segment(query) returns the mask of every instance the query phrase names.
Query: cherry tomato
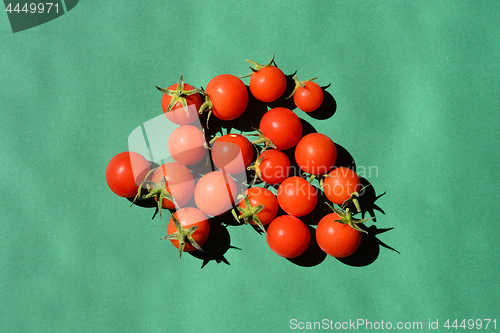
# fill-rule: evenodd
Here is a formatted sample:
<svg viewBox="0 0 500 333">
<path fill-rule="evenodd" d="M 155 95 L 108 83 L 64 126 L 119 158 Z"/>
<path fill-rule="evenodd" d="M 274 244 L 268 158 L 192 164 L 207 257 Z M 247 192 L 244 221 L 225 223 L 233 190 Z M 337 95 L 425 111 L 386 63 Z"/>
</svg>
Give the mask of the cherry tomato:
<svg viewBox="0 0 500 333">
<path fill-rule="evenodd" d="M 212 216 L 218 216 L 230 210 L 235 200 L 237 192 L 237 186 L 234 180 L 229 174 L 218 171 L 213 171 L 202 176 L 199 180 L 195 187 L 194 197 L 197 207 L 206 214 Z"/>
<path fill-rule="evenodd" d="M 268 189 L 261 187 L 250 187 L 245 193 L 245 197 L 247 195 L 250 207 L 247 206 L 246 200 L 242 200 L 239 204 L 240 209 L 239 210 L 241 215 L 248 217 L 248 221 L 250 224 L 262 226 L 269 224 L 274 219 L 275 219 L 278 212 L 278 202 L 276 196 Z M 256 213 L 254 212 L 255 208 L 260 205 L 264 207 Z"/>
<path fill-rule="evenodd" d="M 296 147 L 295 152 L 295 159 L 298 166 L 305 172 L 314 175 L 323 175 L 330 171 L 334 166 L 337 159 L 337 150 L 333 141 L 326 135 L 319 133 L 312 133 L 301 138 Z"/>
<path fill-rule="evenodd" d="M 354 253 L 358 248 L 361 242 L 362 236 L 361 232 L 353 228 L 349 225 L 334 221 L 342 219 L 341 217 L 335 213 L 330 213 L 322 218 L 318 224 L 316 230 L 316 237 L 319 247 L 326 253 L 331 256 L 338 258 L 344 258 Z"/>
<path fill-rule="evenodd" d="M 252 163 L 254 152 L 254 148 L 248 139 L 242 135 L 238 134 L 226 134 L 217 139 L 214 143 L 211 150 L 212 159 L 216 167 L 221 170 L 231 174 L 237 174 L 244 171 Z"/>
<path fill-rule="evenodd" d="M 267 138 L 271 140 L 278 150 L 286 150 L 295 146 L 299 141 L 302 135 L 302 124 L 299 117 L 291 110 L 283 107 L 278 107 L 268 110 L 261 119 L 259 127 L 262 132 Z"/>
<path fill-rule="evenodd" d="M 298 218 L 290 215 L 282 215 L 273 220 L 268 226 L 266 238 L 268 244 L 272 251 L 285 258 L 294 258 L 299 256 L 305 252 L 309 246 L 311 237 L 310 232 L 306 224 Z"/>
<path fill-rule="evenodd" d="M 108 164 L 106 170 L 105 175 L 108 186 L 117 196 L 128 198 L 132 198 L 137 195 L 139 188 L 138 183 L 145 180 L 146 175 L 150 170 L 149 162 L 141 154 L 126 151 L 118 154 L 113 157 Z"/>
<path fill-rule="evenodd" d="M 279 205 L 287 214 L 299 217 L 304 216 L 312 212 L 316 206 L 318 201 L 317 189 L 306 180 L 297 176 L 286 178 L 280 185 L 277 192 L 277 197 Z"/>
<path fill-rule="evenodd" d="M 358 176 L 355 171 L 349 168 L 345 167 L 338 167 L 330 171 L 324 179 L 323 188 L 325 194 L 328 199 L 332 202 L 340 206 L 347 200 L 349 199 L 352 193 L 360 191 L 362 187 L 360 180 Z"/>
<path fill-rule="evenodd" d="M 168 107 L 172 100 L 172 96 L 168 94 L 164 93 L 162 97 L 161 104 L 163 111 L 166 115 L 169 120 L 174 123 L 180 125 L 185 125 L 190 124 L 199 119 L 198 111 L 203 103 L 202 99 L 199 93 L 197 93 L 184 97 L 187 107 L 187 111 L 180 101 L 173 106 L 169 112 Z M 189 84 L 184 84 L 184 90 L 192 90 L 197 89 Z M 167 89 L 174 92 L 177 88 L 178 84 L 174 84 Z"/>
<path fill-rule="evenodd" d="M 268 184 L 278 184 L 285 180 L 289 175 L 291 166 L 290 161 L 286 154 L 281 151 L 274 149 L 268 149 L 260 154 L 254 167 L 256 170 L 256 175 L 263 181 Z"/>
<path fill-rule="evenodd" d="M 273 102 L 282 96 L 286 90 L 287 84 L 286 76 L 284 74 L 280 69 L 274 66 L 266 66 L 251 74 L 249 82 L 249 88 L 253 96 L 257 99 L 263 102 Z"/>
<path fill-rule="evenodd" d="M 165 186 L 160 190 L 164 190 L 172 196 L 177 206 L 170 200 L 166 198 L 162 198 L 162 206 L 169 209 L 180 208 L 187 204 L 193 196 L 194 192 L 194 178 L 190 170 L 184 165 L 174 162 L 166 163 L 157 168 L 153 174 L 151 181 L 158 184 L 164 179 L 166 181 Z"/>
<path fill-rule="evenodd" d="M 168 140 L 168 146 L 169 152 L 173 159 L 177 162 L 184 165 L 193 165 L 201 161 L 206 155 L 207 151 L 204 145 L 206 144 L 205 138 L 203 132 L 198 128 L 192 125 L 183 125 L 172 131 Z"/>
<path fill-rule="evenodd" d="M 249 98 L 247 88 L 241 79 L 231 74 L 222 74 L 213 78 L 206 86 L 206 93 L 209 97 L 212 107 L 212 112 L 215 117 L 222 120 L 232 120 L 237 118 L 244 112 L 247 107 Z"/>
<path fill-rule="evenodd" d="M 196 250 L 196 246 L 193 246 L 192 241 L 187 237 L 186 229 L 197 227 L 197 229 L 190 236 L 200 248 L 206 241 L 210 232 L 210 224 L 207 216 L 197 208 L 190 207 L 186 207 L 180 209 L 173 214 L 168 224 L 167 231 L 170 236 L 163 237 L 162 239 L 169 239 L 174 246 L 180 249 L 180 255 L 183 251 L 190 252 Z M 177 219 L 182 227 L 180 231 L 179 231 L 174 222 L 174 217 Z"/>
<path fill-rule="evenodd" d="M 297 107 L 301 110 L 305 112 L 311 112 L 316 110 L 320 107 L 322 103 L 324 98 L 324 94 L 322 89 L 317 83 L 309 81 L 305 81 L 303 86 L 298 87 L 296 91 L 293 96 L 294 102 Z"/>
</svg>

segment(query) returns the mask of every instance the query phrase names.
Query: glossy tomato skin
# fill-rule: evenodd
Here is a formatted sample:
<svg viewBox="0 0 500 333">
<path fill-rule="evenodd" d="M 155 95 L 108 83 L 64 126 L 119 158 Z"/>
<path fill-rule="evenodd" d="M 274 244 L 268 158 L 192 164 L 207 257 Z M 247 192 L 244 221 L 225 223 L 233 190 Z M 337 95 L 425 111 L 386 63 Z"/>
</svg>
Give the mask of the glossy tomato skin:
<svg viewBox="0 0 500 333">
<path fill-rule="evenodd" d="M 295 159 L 298 166 L 305 172 L 314 175 L 323 175 L 329 172 L 335 165 L 337 158 L 337 151 L 335 143 L 326 135 L 319 133 L 311 133 L 300 139 L 295 150 Z"/>
<path fill-rule="evenodd" d="M 267 111 L 261 119 L 259 127 L 265 136 L 271 140 L 278 150 L 286 150 L 295 146 L 301 138 L 302 134 L 302 124 L 299 117 L 294 112 L 287 108 L 281 107 L 277 107 Z"/>
<path fill-rule="evenodd" d="M 298 218 L 290 215 L 282 215 L 273 220 L 268 226 L 266 238 L 268 244 L 272 251 L 284 258 L 295 258 L 303 254 L 309 246 L 311 237 L 310 232 L 306 224 Z"/>
<path fill-rule="evenodd" d="M 257 214 L 257 216 L 263 225 L 269 224 L 273 220 L 275 219 L 278 212 L 278 202 L 276 196 L 269 190 L 265 188 L 261 187 L 250 187 L 244 194 L 249 197 L 250 204 L 253 208 L 259 205 L 264 205 L 265 208 Z M 239 207 L 245 208 L 245 201 L 243 200 L 239 203 Z M 253 220 L 249 223 L 256 225 L 256 224 Z"/>
<path fill-rule="evenodd" d="M 341 218 L 335 213 L 330 213 L 322 218 L 318 224 L 316 230 L 316 239 L 319 246 L 324 252 L 331 256 L 338 258 L 343 258 L 352 255 L 360 246 L 362 238 L 362 234 L 347 224 L 343 224 L 335 221 Z"/>
<path fill-rule="evenodd" d="M 218 216 L 230 210 L 236 198 L 237 192 L 237 186 L 233 178 L 229 174 L 218 171 L 213 171 L 202 176 L 198 181 L 195 187 L 194 197 L 197 207 L 206 214 L 212 216 Z"/>
<path fill-rule="evenodd" d="M 243 172 L 253 162 L 254 149 L 249 140 L 241 134 L 235 134 L 231 133 L 222 136 L 215 141 L 211 148 L 212 159 L 215 165 L 220 170 L 232 174 L 237 174 Z"/>
<path fill-rule="evenodd" d="M 318 197 L 316 188 L 303 178 L 296 176 L 286 178 L 280 185 L 277 192 L 277 197 L 279 205 L 287 214 L 299 217 L 304 216 L 312 212 L 316 206 L 318 201 Z"/>
<path fill-rule="evenodd" d="M 151 180 L 156 183 L 160 183 L 165 176 L 166 182 L 166 189 L 173 197 L 177 206 L 177 208 L 172 201 L 164 198 L 162 202 L 162 207 L 170 209 L 179 208 L 184 206 L 190 201 L 194 194 L 194 177 L 189 169 L 185 166 L 179 163 L 173 162 L 169 162 L 158 167 L 154 172 Z"/>
<path fill-rule="evenodd" d="M 290 161 L 286 154 L 281 151 L 273 149 L 269 149 L 260 154 L 257 160 L 262 159 L 259 166 L 259 171 L 261 175 L 262 180 L 266 183 L 271 185 L 278 184 L 288 178 L 290 171 L 291 166 Z"/>
<path fill-rule="evenodd" d="M 304 82 L 305 87 L 298 87 L 293 97 L 296 106 L 301 110 L 305 112 L 311 112 L 317 110 L 321 105 L 324 99 L 324 94 L 322 89 L 317 83 L 309 81 Z"/>
<path fill-rule="evenodd" d="M 249 98 L 247 88 L 241 79 L 231 74 L 222 74 L 213 78 L 207 85 L 205 90 L 209 97 L 212 104 L 212 112 L 215 117 L 222 120 L 232 120 L 237 118 L 244 112 L 248 105 Z"/>
<path fill-rule="evenodd" d="M 125 151 L 127 152 L 122 152 L 114 156 L 110 161 L 107 166 L 105 174 L 106 180 L 109 187 L 117 196 L 128 198 L 132 198 L 137 195 L 139 187 L 137 183 L 145 180 L 145 177 L 150 170 L 149 162 L 139 153 Z"/>
<path fill-rule="evenodd" d="M 256 99 L 266 103 L 275 101 L 283 95 L 287 86 L 287 82 L 286 77 L 280 69 L 274 66 L 268 66 L 260 69 L 256 72 L 252 73 L 249 83 L 249 87 L 252 94 Z"/>
<path fill-rule="evenodd" d="M 182 226 L 187 229 L 194 226 L 198 226 L 197 230 L 193 233 L 192 237 L 201 248 L 209 236 L 210 230 L 210 224 L 207 216 L 197 208 L 189 207 L 185 207 L 180 209 L 173 214 L 179 221 Z M 176 233 L 177 229 L 173 221 L 173 218 L 171 218 L 168 224 L 167 230 L 168 234 Z M 184 251 L 189 252 L 196 250 L 196 248 L 188 242 L 187 242 L 184 248 Z M 170 239 L 171 243 L 179 249 L 179 244 L 178 240 Z"/>
<path fill-rule="evenodd" d="M 172 111 L 166 112 L 172 97 L 167 94 L 163 94 L 161 104 L 163 111 L 168 119 L 172 122 L 178 125 L 184 125 L 191 124 L 199 119 L 198 111 L 203 103 L 201 96 L 197 93 L 185 97 L 188 108 L 188 113 L 185 109 L 180 102 L 177 102 L 171 110 Z M 184 84 L 184 90 L 192 90 L 196 88 L 188 84 Z M 174 84 L 167 89 L 169 90 L 176 90 L 178 85 Z"/>
<path fill-rule="evenodd" d="M 205 145 L 206 141 L 203 132 L 198 128 L 192 125 L 184 125 L 175 129 L 170 135 L 168 139 L 168 146 L 169 152 L 173 159 L 177 162 L 184 165 L 193 165 L 201 161 L 206 156 L 207 152 Z"/>
<path fill-rule="evenodd" d="M 359 178 L 355 171 L 349 168 L 345 167 L 340 167 L 332 169 L 324 179 L 323 189 L 326 196 L 331 202 L 341 206 L 345 201 L 349 199 L 352 193 L 360 191 L 362 186 Z"/>
</svg>

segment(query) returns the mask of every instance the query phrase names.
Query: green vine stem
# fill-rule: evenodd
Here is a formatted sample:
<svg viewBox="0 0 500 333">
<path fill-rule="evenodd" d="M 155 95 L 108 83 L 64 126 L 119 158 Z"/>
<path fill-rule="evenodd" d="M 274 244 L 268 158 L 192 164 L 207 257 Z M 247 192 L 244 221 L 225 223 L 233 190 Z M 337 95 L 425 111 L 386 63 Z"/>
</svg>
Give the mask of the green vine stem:
<svg viewBox="0 0 500 333">
<path fill-rule="evenodd" d="M 251 142 L 254 146 L 256 146 L 260 144 L 264 144 L 264 148 L 261 150 L 259 154 L 263 153 L 266 150 L 270 147 L 271 148 L 276 149 L 275 145 L 270 139 L 265 136 L 263 132 L 259 129 L 253 128 L 254 130 L 258 132 L 259 133 L 255 133 L 247 134 L 249 136 L 255 136 L 258 138 Z"/>
<path fill-rule="evenodd" d="M 292 92 L 286 99 L 288 99 L 292 97 L 296 92 L 299 87 L 305 87 L 305 82 L 309 82 L 315 80 L 319 77 L 319 75 L 311 79 L 310 79 L 303 81 L 299 81 L 296 74 L 293 77 L 295 84 L 295 86 Z"/>
<path fill-rule="evenodd" d="M 247 59 L 246 62 L 250 64 L 255 67 L 250 67 L 252 73 L 249 74 L 241 77 L 242 78 L 250 77 L 253 73 L 258 72 L 260 69 L 271 66 L 274 60 L 274 53 L 269 63 L 262 65 L 252 60 Z"/>
</svg>

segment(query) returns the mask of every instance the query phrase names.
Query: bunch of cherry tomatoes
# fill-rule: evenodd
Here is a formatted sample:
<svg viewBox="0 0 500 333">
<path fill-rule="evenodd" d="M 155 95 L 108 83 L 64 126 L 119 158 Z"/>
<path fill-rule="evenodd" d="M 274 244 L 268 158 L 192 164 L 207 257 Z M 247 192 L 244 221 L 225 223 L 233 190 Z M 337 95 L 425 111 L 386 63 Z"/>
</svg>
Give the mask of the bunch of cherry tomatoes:
<svg viewBox="0 0 500 333">
<path fill-rule="evenodd" d="M 361 182 L 355 171 L 347 167 L 337 166 L 337 147 L 330 137 L 321 133 L 304 134 L 301 120 L 292 109 L 282 106 L 269 107 L 260 119 L 259 126 L 249 133 L 223 133 L 222 128 L 210 128 L 211 119 L 217 118 L 218 123 L 230 122 L 245 115 L 252 118 L 251 98 L 264 103 L 289 100 L 302 112 L 315 112 L 324 102 L 324 90 L 312 80 L 300 81 L 293 75 L 293 90 L 290 86 L 291 80 L 271 61 L 264 65 L 248 60 L 253 67 L 247 87 L 240 77 L 229 74 L 218 75 L 208 82 L 204 90 L 184 83 L 183 77 L 166 89 L 157 87 L 163 94 L 161 104 L 165 117 L 176 126 L 166 141 L 172 161 L 160 165 L 137 152 L 127 151 L 118 154 L 111 159 L 106 169 L 107 184 L 116 195 L 129 199 L 133 204 L 146 200 L 154 200 L 157 211 L 162 217 L 162 209 L 169 209 L 172 213 L 164 239 L 169 239 L 180 252 L 201 251 L 210 233 L 210 219 L 224 215 L 243 224 L 253 225 L 253 229 L 264 234 L 271 250 L 284 258 L 296 258 L 303 254 L 311 244 L 311 233 L 308 226 L 300 219 L 314 211 L 318 204 L 318 192 L 327 197 L 331 212 L 323 216 L 317 224 L 315 235 L 317 244 L 327 254 L 337 258 L 343 258 L 352 255 L 360 245 L 364 229 L 358 225 L 370 219 L 353 218 L 362 211 L 358 199 L 363 190 Z M 197 172 L 199 165 L 209 166 L 208 172 Z M 292 174 L 292 163 L 300 169 L 300 174 Z M 287 89 L 292 92 L 284 96 Z"/>
</svg>

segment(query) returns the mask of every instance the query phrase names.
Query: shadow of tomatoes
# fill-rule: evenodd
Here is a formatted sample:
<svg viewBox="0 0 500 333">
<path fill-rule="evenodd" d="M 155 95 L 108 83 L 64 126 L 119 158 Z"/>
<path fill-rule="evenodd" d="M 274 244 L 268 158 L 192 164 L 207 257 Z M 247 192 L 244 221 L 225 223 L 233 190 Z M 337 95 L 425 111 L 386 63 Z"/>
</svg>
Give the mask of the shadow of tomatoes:
<svg viewBox="0 0 500 333">
<path fill-rule="evenodd" d="M 373 263 L 379 256 L 381 247 L 385 248 L 400 254 L 397 250 L 381 241 L 377 237 L 377 235 L 387 232 L 393 229 L 393 228 L 378 229 L 374 224 L 368 228 L 361 226 L 362 228 L 368 232 L 368 234 L 362 233 L 362 240 L 359 248 L 350 256 L 345 258 L 341 258 L 337 259 L 339 261 L 347 265 L 351 266 L 360 267 L 369 265 Z"/>
<path fill-rule="evenodd" d="M 214 261 L 217 263 L 223 263 L 230 265 L 228 261 L 224 256 L 229 249 L 233 249 L 242 250 L 231 245 L 231 238 L 227 229 L 221 222 L 219 218 L 212 218 L 209 220 L 210 224 L 210 233 L 208 238 L 202 247 L 203 252 L 197 250 L 195 251 L 189 252 L 190 255 L 203 261 L 201 268 L 204 268 L 209 262 Z"/>
</svg>

